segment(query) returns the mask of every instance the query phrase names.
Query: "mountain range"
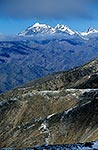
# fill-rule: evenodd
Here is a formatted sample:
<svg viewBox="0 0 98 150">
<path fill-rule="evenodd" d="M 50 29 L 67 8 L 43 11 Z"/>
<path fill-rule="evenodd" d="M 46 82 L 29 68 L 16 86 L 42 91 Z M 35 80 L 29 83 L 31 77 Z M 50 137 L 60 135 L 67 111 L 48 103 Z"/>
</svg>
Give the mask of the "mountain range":
<svg viewBox="0 0 98 150">
<path fill-rule="evenodd" d="M 36 24 L 33 25 L 29 27 L 23 32 L 19 33 L 19 36 L 28 36 L 32 35 L 30 36 L 39 34 L 46 35 L 47 34 L 52 35 L 60 33 L 63 33 L 69 35 L 74 35 L 75 33 L 75 31 L 72 31 L 68 26 L 64 25 L 57 24 L 55 27 L 48 26 L 50 25 L 36 23 Z"/>
<path fill-rule="evenodd" d="M 98 57 L 98 31 L 92 28 L 90 28 L 85 32 L 80 33 L 72 30 L 68 26 L 64 25 L 59 25 L 59 24 L 54 27 L 49 26 L 49 25 L 37 23 L 27 28 L 25 31 L 20 33 L 16 36 L 10 37 L 8 36 L 0 40 L 0 93 L 1 93 L 5 92 L 25 83 L 45 76 L 56 72 L 69 70 L 75 67 L 81 66 L 82 65 Z"/>
<path fill-rule="evenodd" d="M 60 35 L 68 37 L 66 38 L 71 37 L 69 38 L 74 37 L 78 37 L 78 36 L 82 38 L 89 38 L 93 36 L 98 36 L 98 30 L 95 29 L 91 27 L 90 26 L 86 32 L 81 32 L 75 31 L 70 28 L 66 25 L 60 24 L 58 24 L 54 27 L 50 26 L 46 24 L 35 23 L 35 24 L 29 27 L 24 31 L 18 34 L 20 36 L 33 36 L 37 35 L 46 36 L 53 36 L 57 35 L 55 36 Z"/>
<path fill-rule="evenodd" d="M 98 79 L 94 83 L 95 76 L 98 72 L 98 58 L 80 67 L 64 72 L 60 72 L 44 78 L 32 82 L 17 88 L 4 94 L 0 94 L 0 147 L 4 148 L 5 147 L 17 148 L 17 147 L 21 148 L 26 147 L 31 147 L 35 146 L 34 149 L 55 149 L 57 148 L 63 150 L 69 148 L 68 150 L 73 149 L 77 150 L 81 149 L 90 150 L 97 149 L 98 144 L 90 141 L 98 141 L 98 89 L 94 89 L 96 83 L 96 88 L 98 88 Z M 84 143 L 89 142 L 91 143 L 82 144 L 72 145 L 72 143 Z M 74 87 L 79 85 L 78 90 Z M 70 144 L 68 145 L 60 145 L 58 144 Z M 44 145 L 43 147 L 39 147 L 38 145 Z M 84 84 L 90 81 L 90 84 Z M 55 146 L 48 146 L 53 145 Z"/>
<path fill-rule="evenodd" d="M 50 25 L 36 23 L 17 35 L 17 36 L 10 37 L 0 36 L 0 94 L 0 117 L 0 147 L 3 148 L 14 149 L 26 147 L 36 150 L 48 149 L 69 150 L 73 149 L 77 150 L 81 149 L 86 150 L 98 150 L 98 81 L 98 32 L 96 29 L 90 28 L 85 32 L 78 32 L 71 29 L 65 25 L 59 25 L 59 24 L 54 27 L 48 26 Z"/>
</svg>

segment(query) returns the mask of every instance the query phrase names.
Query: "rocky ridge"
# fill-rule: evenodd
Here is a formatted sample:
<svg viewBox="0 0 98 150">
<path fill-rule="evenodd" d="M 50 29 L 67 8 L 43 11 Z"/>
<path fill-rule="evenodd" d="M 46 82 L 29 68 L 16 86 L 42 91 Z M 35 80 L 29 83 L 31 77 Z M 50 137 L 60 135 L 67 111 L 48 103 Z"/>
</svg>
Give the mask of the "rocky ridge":
<svg viewBox="0 0 98 150">
<path fill-rule="evenodd" d="M 75 68 L 68 71 L 64 71 L 56 73 L 55 73 L 52 75 L 47 76 L 43 78 L 30 82 L 24 85 L 23 87 L 29 87 L 29 86 L 35 89 L 42 90 L 59 90 L 67 88 L 69 89 L 70 88 L 85 89 L 89 88 L 91 89 L 98 88 L 98 59 L 96 59 L 80 67 Z"/>
</svg>

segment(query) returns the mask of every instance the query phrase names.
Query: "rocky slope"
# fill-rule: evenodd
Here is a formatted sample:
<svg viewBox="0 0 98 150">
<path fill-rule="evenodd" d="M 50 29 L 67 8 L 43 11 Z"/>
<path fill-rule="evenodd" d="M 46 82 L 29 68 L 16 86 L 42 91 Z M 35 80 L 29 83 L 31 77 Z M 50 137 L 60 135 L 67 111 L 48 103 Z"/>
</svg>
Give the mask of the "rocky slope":
<svg viewBox="0 0 98 150">
<path fill-rule="evenodd" d="M 98 59 L 97 59 L 83 66 L 74 69 L 67 72 L 60 72 L 39 80 L 34 81 L 6 93 L 0 95 L 0 147 L 14 147 L 12 148 L 19 147 L 17 148 L 26 147 L 32 147 L 36 145 L 51 144 L 63 144 L 80 143 L 94 141 L 98 141 L 98 97 L 97 80 L 96 75 L 97 77 L 98 65 Z M 85 88 L 85 86 L 91 89 L 83 89 L 81 87 Z M 77 87 L 81 88 L 82 89 L 75 89 Z M 97 89 L 92 89 L 95 88 Z"/>
<path fill-rule="evenodd" d="M 94 141 L 98 141 L 98 59 L 96 59 L 80 67 L 66 71 L 55 73 L 44 78 L 39 79 L 28 83 L 4 94 L 0 94 L 0 147 L 14 147 L 12 148 L 20 147 L 32 147 L 36 145 L 51 144 L 63 144 L 80 143 Z M 34 61 L 44 60 L 44 56 L 39 57 L 39 49 L 36 49 L 38 45 L 47 47 L 50 43 L 54 44 L 54 42 L 49 40 L 47 45 L 46 41 L 43 43 L 36 43 L 36 41 L 29 41 L 25 43 L 26 41 L 22 43 L 18 41 L 14 43 L 15 42 L 1 42 L 1 47 L 2 57 L 4 57 L 4 60 L 1 59 L 3 66 L 1 64 L 0 77 L 2 82 L 0 83 L 2 88 L 3 83 L 5 88 L 11 86 L 12 89 L 12 85 L 16 86 L 16 81 L 19 81 L 19 83 L 23 83 L 23 77 L 25 82 L 26 82 L 25 78 L 28 76 L 31 77 L 33 73 L 36 78 L 39 76 L 43 76 L 45 72 L 43 65 L 39 67 L 32 66 L 33 56 L 35 57 Z M 46 65 L 46 74 L 53 71 L 57 65 L 58 62 L 60 68 L 61 66 L 60 60 L 56 61 L 56 66 L 51 66 L 55 63 Z M 32 53 L 32 48 L 30 49 L 35 43 L 35 48 Z M 60 57 L 61 51 L 58 53 L 58 58 Z M 49 61 L 51 57 L 47 54 Z M 26 47 L 27 43 L 29 43 L 29 47 Z M 15 48 L 19 43 L 19 47 Z M 49 54 L 53 55 L 53 51 Z M 19 69 L 23 66 L 23 70 Z M 12 80 L 14 76 L 16 80 Z M 36 148 L 41 149 L 41 146 Z M 60 41 L 58 39 L 57 45 Z M 57 57 L 56 55 L 52 60 Z M 5 71 L 8 72 L 7 76 Z M 10 68 L 10 62 L 12 66 Z M 67 69 L 66 66 L 67 65 L 63 66 Z M 12 72 L 14 68 L 15 72 Z M 25 76 L 22 76 L 25 72 Z M 42 49 L 41 53 L 44 51 Z M 28 65 L 29 68 L 27 72 Z M 20 74 L 22 77 L 20 79 Z M 72 144 L 68 146 L 73 146 Z M 59 51 L 59 47 L 57 51 Z M 62 46 L 62 40 L 61 43 Z"/>
<path fill-rule="evenodd" d="M 19 89 L 19 88 L 15 90 L 2 95 L 0 95 L 0 147 L 31 147 L 36 145 L 49 144 L 67 144 L 81 142 L 97 141 L 98 139 L 98 90 L 90 90 L 68 89 L 59 91 L 35 91 L 31 88 L 26 88 L 28 89 L 23 88 Z"/>
</svg>

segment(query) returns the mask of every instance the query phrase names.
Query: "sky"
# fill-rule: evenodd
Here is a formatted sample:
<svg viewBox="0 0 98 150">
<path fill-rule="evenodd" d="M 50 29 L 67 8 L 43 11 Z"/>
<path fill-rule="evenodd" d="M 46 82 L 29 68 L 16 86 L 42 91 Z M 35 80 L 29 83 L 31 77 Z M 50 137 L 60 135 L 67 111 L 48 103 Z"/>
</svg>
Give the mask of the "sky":
<svg viewBox="0 0 98 150">
<path fill-rule="evenodd" d="M 45 23 L 51 25 L 51 26 L 55 26 L 57 24 L 63 24 L 67 25 L 71 28 L 78 31 L 83 31 L 87 30 L 88 27 L 93 27 L 97 29 L 98 29 L 98 0 L 0 0 L 0 33 L 3 34 L 16 34 L 26 29 L 27 27 L 32 25 L 37 22 L 41 23 Z"/>
</svg>

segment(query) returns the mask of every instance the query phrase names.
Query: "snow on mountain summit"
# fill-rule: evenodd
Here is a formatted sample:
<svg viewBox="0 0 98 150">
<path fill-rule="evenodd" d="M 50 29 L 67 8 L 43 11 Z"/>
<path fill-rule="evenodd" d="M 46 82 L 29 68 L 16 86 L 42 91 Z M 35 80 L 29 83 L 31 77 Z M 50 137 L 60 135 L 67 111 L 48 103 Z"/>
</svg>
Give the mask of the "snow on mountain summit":
<svg viewBox="0 0 98 150">
<path fill-rule="evenodd" d="M 35 23 L 35 24 L 29 27 L 24 31 L 18 34 L 21 36 L 30 36 L 40 34 L 52 34 L 54 31 L 52 27 L 48 25 L 44 24 Z"/>
<path fill-rule="evenodd" d="M 50 34 L 51 35 L 52 34 L 65 33 L 69 35 L 72 35 L 76 33 L 77 32 L 72 31 L 68 26 L 64 25 L 57 24 L 55 27 L 51 27 L 51 26 L 45 24 L 35 23 L 35 24 L 29 27 L 24 31 L 20 33 L 19 32 L 19 36 L 30 36 L 40 34 Z"/>
<path fill-rule="evenodd" d="M 86 36 L 98 33 L 98 30 L 95 29 L 91 27 L 89 27 L 86 32 L 82 32 L 81 34 L 82 36 Z"/>
<path fill-rule="evenodd" d="M 41 36 L 46 35 L 60 35 L 64 34 L 62 35 L 69 37 L 67 36 L 71 37 L 69 36 L 75 37 L 73 36 L 78 36 L 82 38 L 89 38 L 93 37 L 98 36 L 98 30 L 95 29 L 91 27 L 89 27 L 87 31 L 83 32 L 78 32 L 71 29 L 66 25 L 61 24 L 57 24 L 57 25 L 53 27 L 49 25 L 45 24 L 35 23 L 35 24 L 29 27 L 24 31 L 18 34 L 20 36 L 31 36 L 31 37 L 35 35 L 43 35 Z"/>
<path fill-rule="evenodd" d="M 98 30 L 95 29 L 91 27 L 89 27 L 87 31 L 87 33 L 94 33 L 98 32 Z"/>
<path fill-rule="evenodd" d="M 36 29 L 34 30 L 37 31 L 35 30 L 40 31 L 42 28 L 43 30 L 48 29 L 46 30 L 53 28 L 51 26 L 44 24 L 35 23 L 35 24 L 29 27 L 28 30 L 32 29 Z"/>
<path fill-rule="evenodd" d="M 58 24 L 55 26 L 56 33 L 58 31 L 62 33 L 67 33 L 71 35 L 75 34 L 76 33 L 67 26 L 65 25 L 60 24 L 62 25 Z"/>
</svg>

